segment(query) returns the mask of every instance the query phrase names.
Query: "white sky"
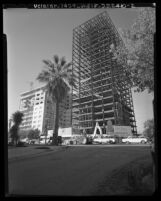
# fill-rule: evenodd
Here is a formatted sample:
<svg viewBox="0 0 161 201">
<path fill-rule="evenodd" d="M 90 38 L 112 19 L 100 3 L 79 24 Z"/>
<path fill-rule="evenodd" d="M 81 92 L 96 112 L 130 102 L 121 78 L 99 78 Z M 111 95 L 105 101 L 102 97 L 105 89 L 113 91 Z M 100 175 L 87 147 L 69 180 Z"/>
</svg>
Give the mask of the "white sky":
<svg viewBox="0 0 161 201">
<path fill-rule="evenodd" d="M 30 82 L 34 82 L 34 89 L 42 85 L 35 80 L 37 76 L 42 69 L 43 65 L 42 60 L 47 59 L 51 60 L 53 55 L 58 54 L 59 57 L 65 56 L 67 61 L 68 62 L 72 60 L 72 33 L 73 29 L 96 15 L 104 11 L 105 9 L 8 9 L 3 11 L 3 25 L 4 33 L 7 34 L 8 64 L 8 117 L 9 119 L 12 113 L 19 109 L 20 94 L 26 91 L 30 90 Z M 146 92 L 141 93 L 133 93 L 134 108 L 138 132 L 143 132 L 143 123 L 148 119 L 153 118 L 153 112 L 152 105 L 153 95 Z M 129 8 L 118 9 L 106 9 L 112 20 L 117 29 L 120 27 L 123 28 L 129 28 L 132 24 L 137 15 L 136 9 Z"/>
</svg>

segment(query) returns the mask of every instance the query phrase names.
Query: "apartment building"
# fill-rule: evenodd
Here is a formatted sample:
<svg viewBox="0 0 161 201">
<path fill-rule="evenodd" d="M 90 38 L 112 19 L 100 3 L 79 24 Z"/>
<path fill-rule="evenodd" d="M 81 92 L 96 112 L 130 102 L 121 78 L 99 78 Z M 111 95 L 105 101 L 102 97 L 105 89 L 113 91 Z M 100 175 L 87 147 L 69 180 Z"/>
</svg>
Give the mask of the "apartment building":
<svg viewBox="0 0 161 201">
<path fill-rule="evenodd" d="M 54 128 L 55 116 L 55 110 L 56 112 L 55 105 L 53 103 L 46 90 L 46 86 L 44 86 L 39 88 L 20 94 L 20 111 L 24 113 L 23 121 L 20 127 L 21 130 L 35 129 L 39 129 L 42 134 L 45 130 L 51 130 Z M 63 128 L 66 127 L 70 127 L 71 125 L 71 96 L 69 93 L 67 96 L 60 105 L 59 109 L 60 113 L 60 117 L 59 126 Z"/>
</svg>

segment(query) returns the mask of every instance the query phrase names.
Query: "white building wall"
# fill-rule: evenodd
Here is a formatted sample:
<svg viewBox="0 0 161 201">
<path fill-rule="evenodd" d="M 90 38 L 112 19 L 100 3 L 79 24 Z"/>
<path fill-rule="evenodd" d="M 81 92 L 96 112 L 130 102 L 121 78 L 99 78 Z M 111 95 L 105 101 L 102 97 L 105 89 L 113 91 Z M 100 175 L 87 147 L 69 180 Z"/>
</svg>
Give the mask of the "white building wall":
<svg viewBox="0 0 161 201">
<path fill-rule="evenodd" d="M 49 130 L 54 128 L 55 116 L 55 106 L 48 97 L 46 93 L 43 89 L 45 88 L 43 87 L 44 88 L 40 88 L 30 91 L 32 92 L 27 92 L 22 94 L 20 100 L 20 109 L 24 114 L 24 120 L 22 123 L 20 127 L 22 130 L 33 129 L 39 129 L 42 134 L 44 131 L 44 125 L 48 124 L 48 130 Z M 60 113 L 59 126 L 62 128 L 66 128 L 71 126 L 71 94 L 69 94 L 66 99 L 64 99 L 62 103 L 60 105 Z"/>
<path fill-rule="evenodd" d="M 23 121 L 20 127 L 22 130 L 35 129 L 39 129 L 41 133 L 42 132 L 43 120 L 44 105 L 45 99 L 45 93 L 46 93 L 42 88 L 38 88 L 38 89 L 33 90 L 29 92 L 24 93 L 21 95 L 20 102 L 20 111 L 24 113 Z"/>
<path fill-rule="evenodd" d="M 33 112 L 32 127 L 34 129 L 39 129 L 41 133 L 43 130 L 43 125 L 44 113 L 45 97 L 45 92 L 41 90 L 37 91 L 35 94 L 35 98 Z"/>
</svg>

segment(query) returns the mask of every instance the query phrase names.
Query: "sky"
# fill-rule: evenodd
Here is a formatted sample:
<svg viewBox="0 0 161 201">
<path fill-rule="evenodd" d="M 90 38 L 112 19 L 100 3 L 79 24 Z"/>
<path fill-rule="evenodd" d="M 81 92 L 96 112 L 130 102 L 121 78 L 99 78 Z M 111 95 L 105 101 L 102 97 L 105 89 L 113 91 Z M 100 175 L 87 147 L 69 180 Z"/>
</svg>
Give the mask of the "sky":
<svg viewBox="0 0 161 201">
<path fill-rule="evenodd" d="M 43 85 L 36 80 L 36 78 L 43 68 L 43 59 L 47 59 L 52 60 L 53 55 L 57 54 L 60 57 L 65 56 L 67 62 L 72 61 L 72 39 L 73 29 L 98 14 L 106 10 L 108 13 L 117 29 L 122 28 L 130 28 L 137 16 L 137 9 L 133 8 L 91 9 L 26 9 L 22 8 L 3 10 L 3 32 L 7 35 L 8 73 L 8 119 L 15 111 L 19 110 L 20 94 L 30 90 L 30 83 L 33 82 L 33 89 Z M 144 122 L 149 119 L 153 119 L 153 110 L 152 106 L 153 94 L 148 94 L 147 91 L 140 93 L 136 93 L 132 92 L 135 116 L 138 133 L 141 133 L 144 129 Z"/>
</svg>

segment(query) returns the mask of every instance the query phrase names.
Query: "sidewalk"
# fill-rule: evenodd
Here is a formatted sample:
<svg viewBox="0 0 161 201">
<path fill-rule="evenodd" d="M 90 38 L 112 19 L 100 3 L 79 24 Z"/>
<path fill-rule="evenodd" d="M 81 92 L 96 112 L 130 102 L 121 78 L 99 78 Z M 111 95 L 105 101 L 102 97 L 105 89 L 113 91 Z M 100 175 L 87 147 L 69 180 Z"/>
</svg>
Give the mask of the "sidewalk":
<svg viewBox="0 0 161 201">
<path fill-rule="evenodd" d="M 39 146 L 41 145 L 36 146 L 32 145 L 33 146 L 20 147 L 8 148 L 8 160 L 9 162 L 19 159 L 25 159 L 41 155 L 47 154 L 51 152 L 54 152 L 66 149 L 67 146 L 47 146 L 43 145 Z"/>
</svg>

